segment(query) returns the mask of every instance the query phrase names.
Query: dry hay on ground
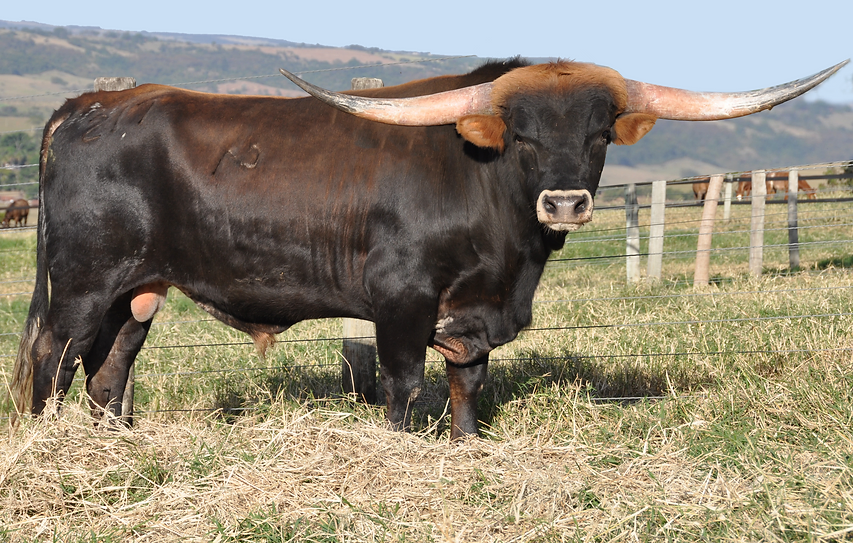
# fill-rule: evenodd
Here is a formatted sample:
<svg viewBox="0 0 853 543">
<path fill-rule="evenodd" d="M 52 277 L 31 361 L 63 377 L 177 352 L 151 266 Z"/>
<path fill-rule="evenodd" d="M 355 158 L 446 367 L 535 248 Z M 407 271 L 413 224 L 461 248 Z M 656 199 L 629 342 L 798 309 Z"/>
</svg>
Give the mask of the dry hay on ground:
<svg viewBox="0 0 853 543">
<path fill-rule="evenodd" d="M 437 443 L 424 436 L 389 432 L 375 421 L 358 420 L 353 414 L 303 408 L 264 420 L 243 419 L 230 426 L 214 420 L 140 421 L 134 430 L 95 431 L 82 407 L 70 406 L 60 420 L 28 421 L 3 444 L 0 462 L 0 524 L 13 541 L 113 533 L 123 538 L 165 540 L 208 540 L 217 535 L 246 538 L 247 518 L 256 526 L 290 526 L 296 535 L 322 526 L 343 541 L 388 540 L 389 534 L 407 534 L 408 540 L 475 541 L 526 541 L 580 533 L 610 538 L 636 529 L 637 518 L 653 504 L 669 505 L 704 516 L 709 511 L 730 509 L 752 491 L 746 481 L 726 478 L 725 471 L 697 474 L 697 462 L 670 447 L 605 467 L 588 460 L 603 453 L 580 443 L 559 444 L 543 433 L 499 440 L 473 439 L 461 444 Z"/>
</svg>

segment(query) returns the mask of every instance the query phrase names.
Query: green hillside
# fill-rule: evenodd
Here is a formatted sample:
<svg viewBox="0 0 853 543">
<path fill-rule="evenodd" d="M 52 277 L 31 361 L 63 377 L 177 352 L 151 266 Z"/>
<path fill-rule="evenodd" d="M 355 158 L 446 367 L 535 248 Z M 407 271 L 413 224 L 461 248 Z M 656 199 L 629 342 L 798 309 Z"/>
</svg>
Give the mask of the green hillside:
<svg viewBox="0 0 853 543">
<path fill-rule="evenodd" d="M 334 89 L 349 89 L 351 78 L 363 76 L 381 77 L 388 86 L 424 77 L 467 71 L 481 62 L 470 57 L 442 61 L 394 65 L 393 69 L 374 67 L 380 64 L 440 58 L 426 54 L 389 52 L 355 46 L 344 49 L 285 42 L 274 44 L 264 41 L 254 44 L 250 38 L 243 43 L 198 43 L 160 38 L 153 34 L 132 33 L 58 27 L 51 30 L 32 28 L 3 28 L 4 22 L 0 22 L 0 75 L 31 76 L 53 71 L 91 80 L 97 77 L 118 75 L 135 77 L 138 83 L 182 84 L 199 81 L 213 81 L 209 83 L 190 85 L 199 90 L 216 91 L 221 79 L 253 77 L 265 86 L 280 89 L 296 89 L 276 71 L 282 67 L 294 72 L 319 71 L 306 77 L 313 82 Z M 356 70 L 340 70 L 364 65 L 373 67 Z"/>
</svg>

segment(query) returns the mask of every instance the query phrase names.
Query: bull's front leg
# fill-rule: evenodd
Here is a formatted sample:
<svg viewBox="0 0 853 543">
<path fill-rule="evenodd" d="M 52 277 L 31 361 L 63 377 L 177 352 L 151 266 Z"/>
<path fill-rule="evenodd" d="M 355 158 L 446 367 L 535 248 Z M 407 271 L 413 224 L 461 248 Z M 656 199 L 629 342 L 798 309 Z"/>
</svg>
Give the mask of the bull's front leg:
<svg viewBox="0 0 853 543">
<path fill-rule="evenodd" d="M 477 400 L 487 377 L 488 355 L 484 355 L 469 365 L 458 366 L 446 361 L 446 371 L 450 389 L 451 423 L 451 441 L 470 435 L 476 435 L 478 431 Z"/>
<path fill-rule="evenodd" d="M 413 325 L 399 322 L 376 322 L 376 332 L 377 348 L 380 365 L 380 380 L 386 395 L 387 418 L 392 428 L 399 431 L 408 431 L 411 425 L 412 407 L 424 384 L 425 355 L 428 339 L 432 331 L 432 323 L 426 322 Z"/>
</svg>

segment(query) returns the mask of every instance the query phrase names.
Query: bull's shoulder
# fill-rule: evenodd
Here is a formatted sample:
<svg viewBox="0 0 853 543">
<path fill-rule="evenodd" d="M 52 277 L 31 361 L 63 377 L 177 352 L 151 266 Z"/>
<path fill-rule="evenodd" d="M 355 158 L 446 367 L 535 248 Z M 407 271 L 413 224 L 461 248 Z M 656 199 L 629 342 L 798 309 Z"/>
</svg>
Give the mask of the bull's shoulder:
<svg viewBox="0 0 853 543">
<path fill-rule="evenodd" d="M 76 113 L 88 111 L 94 109 L 108 108 L 120 104 L 141 99 L 148 99 L 162 96 L 180 94 L 189 92 L 178 88 L 154 84 L 145 84 L 134 88 L 120 91 L 97 91 L 87 92 L 73 98 L 68 99 L 61 108 L 56 111 L 53 117 L 67 117 Z"/>
</svg>

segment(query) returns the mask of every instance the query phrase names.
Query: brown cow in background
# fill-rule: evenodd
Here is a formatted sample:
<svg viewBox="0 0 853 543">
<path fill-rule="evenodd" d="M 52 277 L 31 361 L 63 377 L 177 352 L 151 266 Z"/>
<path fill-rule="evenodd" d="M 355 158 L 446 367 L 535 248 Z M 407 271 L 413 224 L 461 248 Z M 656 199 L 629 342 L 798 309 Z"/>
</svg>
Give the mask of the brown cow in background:
<svg viewBox="0 0 853 543">
<path fill-rule="evenodd" d="M 780 171 L 766 173 L 766 184 L 767 194 L 775 194 L 777 191 L 785 194 L 784 200 L 788 199 L 787 191 L 788 189 L 788 172 Z M 736 196 L 739 201 L 751 195 L 752 184 L 751 180 L 740 180 L 736 192 Z M 800 178 L 798 181 L 798 190 L 805 192 L 807 199 L 816 199 L 816 190 L 809 185 L 805 180 Z M 751 177 L 751 172 L 742 177 Z"/>
<path fill-rule="evenodd" d="M 693 182 L 692 187 L 694 195 L 696 201 L 704 201 L 706 195 L 709 187 L 709 182 L 707 177 L 702 181 L 698 180 Z"/>
<path fill-rule="evenodd" d="M 27 219 L 30 207 L 28 201 L 24 199 L 17 199 L 6 209 L 5 216 L 1 223 L 3 228 L 11 227 L 14 220 L 16 226 L 26 226 Z"/>
<path fill-rule="evenodd" d="M 767 181 L 767 194 L 774 194 L 778 192 L 785 194 L 784 200 L 788 200 L 788 183 L 787 179 L 782 180 L 775 179 Z M 806 195 L 807 199 L 816 199 L 816 192 L 804 179 L 798 179 L 798 190 L 803 191 Z"/>
</svg>

